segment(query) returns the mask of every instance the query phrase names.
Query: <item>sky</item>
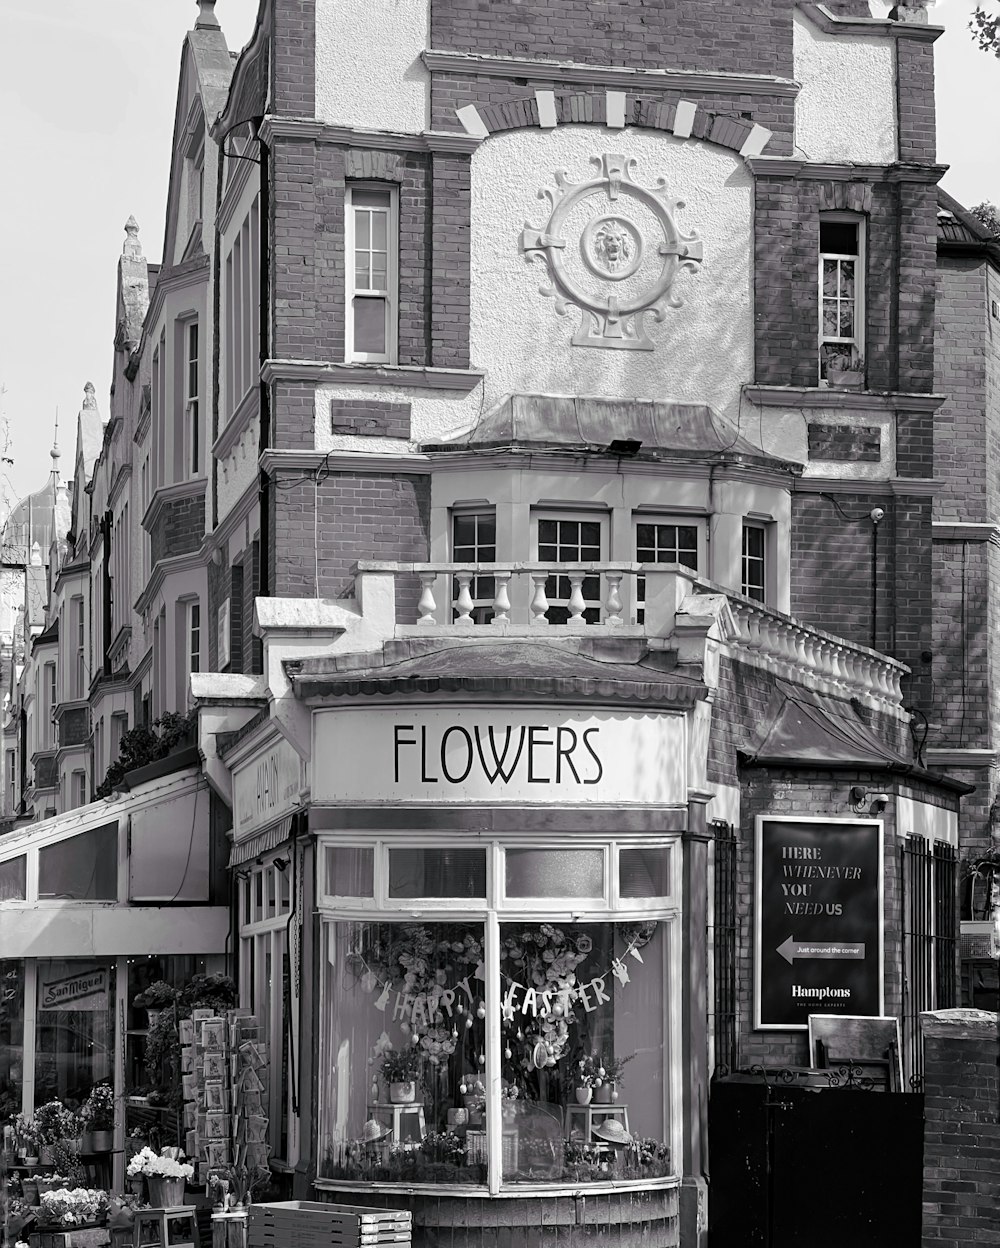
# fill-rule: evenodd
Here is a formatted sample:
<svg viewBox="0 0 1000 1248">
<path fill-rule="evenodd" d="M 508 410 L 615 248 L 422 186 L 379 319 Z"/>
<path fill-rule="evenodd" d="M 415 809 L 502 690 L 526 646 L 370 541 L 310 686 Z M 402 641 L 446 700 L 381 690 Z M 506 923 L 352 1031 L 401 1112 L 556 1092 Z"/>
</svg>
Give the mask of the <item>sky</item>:
<svg viewBox="0 0 1000 1248">
<path fill-rule="evenodd" d="M 0 461 L 0 499 L 12 503 L 46 483 L 57 408 L 62 474 L 71 477 L 77 418 L 87 380 L 94 382 L 99 410 L 107 416 L 113 349 L 116 273 L 127 217 L 135 215 L 147 260 L 157 263 L 161 258 L 170 148 L 182 41 L 198 16 L 196 0 L 0 0 L 0 104 L 6 153 L 0 205 L 0 415 L 9 422 L 10 444 L 0 454 L 14 459 L 13 465 Z M 974 0 L 937 0 L 929 19 L 946 30 L 935 45 L 939 161 L 951 166 L 941 185 L 967 206 L 988 199 L 1000 204 L 1000 143 L 996 142 L 995 119 L 1000 113 L 1000 60 L 977 50 L 966 27 Z M 259 0 L 217 0 L 216 12 L 231 48 L 239 50 L 251 37 Z M 876 16 L 885 16 L 889 4 L 871 0 Z"/>
</svg>

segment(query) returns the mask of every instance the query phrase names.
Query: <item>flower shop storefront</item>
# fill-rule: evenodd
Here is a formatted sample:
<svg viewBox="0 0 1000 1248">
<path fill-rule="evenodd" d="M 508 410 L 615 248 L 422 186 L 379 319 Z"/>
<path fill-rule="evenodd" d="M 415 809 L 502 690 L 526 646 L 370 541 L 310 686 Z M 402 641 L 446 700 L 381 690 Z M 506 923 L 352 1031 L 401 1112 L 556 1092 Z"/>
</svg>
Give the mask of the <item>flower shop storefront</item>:
<svg viewBox="0 0 1000 1248">
<path fill-rule="evenodd" d="M 405 1193 L 418 1242 L 499 1240 L 515 1224 L 575 1239 L 640 1233 L 651 1246 L 677 1243 L 679 1188 L 693 1157 L 688 1094 L 698 1065 L 686 968 L 704 957 L 704 910 L 690 905 L 692 873 L 704 875 L 704 794 L 688 805 L 688 719 L 685 706 L 655 711 L 581 706 L 410 704 L 380 700 L 380 704 L 314 712 L 311 824 L 316 854 L 315 1012 L 318 1028 L 314 1138 L 315 1188 L 324 1198 L 390 1206 Z"/>
<path fill-rule="evenodd" d="M 228 907 L 210 904 L 210 853 L 207 830 L 207 788 L 197 768 L 122 797 L 84 807 L 62 816 L 16 829 L 0 841 L 0 1117 L 8 1143 L 16 1137 L 22 1156 L 56 1168 L 80 1157 L 100 1186 L 122 1188 L 125 1136 L 134 1128 L 167 1144 L 177 1142 L 168 1088 L 159 1102 L 143 1068 L 149 1020 L 134 999 L 159 980 L 180 986 L 194 975 L 222 967 L 229 924 Z"/>
</svg>

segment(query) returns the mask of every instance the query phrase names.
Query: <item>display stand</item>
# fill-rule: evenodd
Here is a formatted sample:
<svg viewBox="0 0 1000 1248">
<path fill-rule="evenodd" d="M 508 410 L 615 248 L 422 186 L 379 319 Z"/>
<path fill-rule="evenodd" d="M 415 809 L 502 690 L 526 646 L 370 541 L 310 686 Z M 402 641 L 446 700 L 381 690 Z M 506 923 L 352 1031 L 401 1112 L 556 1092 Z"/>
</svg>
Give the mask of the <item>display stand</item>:
<svg viewBox="0 0 1000 1248">
<path fill-rule="evenodd" d="M 404 1138 L 403 1122 L 416 1118 L 412 1125 L 417 1128 L 417 1140 L 422 1141 L 426 1135 L 426 1128 L 423 1101 L 409 1103 L 381 1102 L 368 1103 L 369 1116 L 378 1119 L 380 1114 L 391 1128 L 391 1140 L 396 1143 L 405 1143 L 413 1137 L 408 1130 Z"/>
<path fill-rule="evenodd" d="M 200 1248 L 195 1206 L 179 1206 L 174 1208 L 138 1210 L 135 1214 L 133 1248 Z"/>
<path fill-rule="evenodd" d="M 225 1213 L 214 1213 L 211 1220 L 212 1234 L 212 1248 L 247 1248 L 247 1232 L 248 1220 L 246 1211 Z"/>
<path fill-rule="evenodd" d="M 592 1142 L 594 1128 L 607 1119 L 619 1119 L 626 1133 L 629 1131 L 628 1110 L 626 1103 L 605 1105 L 591 1104 L 585 1106 L 577 1105 L 567 1105 L 565 1112 L 565 1135 L 568 1140 L 578 1124 L 587 1143 Z"/>
</svg>

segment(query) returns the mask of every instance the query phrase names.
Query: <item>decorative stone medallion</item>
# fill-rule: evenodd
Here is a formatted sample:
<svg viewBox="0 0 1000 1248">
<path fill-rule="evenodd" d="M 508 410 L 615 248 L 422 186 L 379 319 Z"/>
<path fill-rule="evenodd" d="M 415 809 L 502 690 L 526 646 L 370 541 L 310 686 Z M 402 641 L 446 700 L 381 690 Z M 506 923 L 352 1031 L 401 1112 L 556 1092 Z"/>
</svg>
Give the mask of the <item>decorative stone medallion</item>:
<svg viewBox="0 0 1000 1248">
<path fill-rule="evenodd" d="M 552 205 L 548 220 L 540 230 L 526 223 L 521 236 L 521 249 L 529 260 L 540 256 L 548 267 L 551 284 L 539 288 L 543 295 L 554 298 L 557 311 L 564 316 L 572 305 L 581 311 L 581 324 L 572 341 L 574 345 L 652 351 L 654 344 L 644 329 L 647 315 L 662 323 L 668 307 L 678 308 L 682 301 L 671 289 L 680 268 L 696 271 L 704 251 L 695 234 L 682 234 L 674 218 L 684 203 L 669 197 L 662 177 L 652 189 L 638 184 L 632 176 L 637 161 L 615 153 L 591 158 L 601 175 L 578 185 L 569 181 L 565 169 L 555 170 L 556 188 L 543 188 L 538 195 Z"/>
</svg>

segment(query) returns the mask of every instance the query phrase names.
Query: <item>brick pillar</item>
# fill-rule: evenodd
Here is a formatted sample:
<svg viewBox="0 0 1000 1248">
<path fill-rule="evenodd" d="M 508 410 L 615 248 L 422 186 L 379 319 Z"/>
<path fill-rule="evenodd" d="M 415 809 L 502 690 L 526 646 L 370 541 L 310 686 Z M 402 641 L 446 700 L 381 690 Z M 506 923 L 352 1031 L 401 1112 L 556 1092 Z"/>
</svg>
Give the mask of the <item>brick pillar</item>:
<svg viewBox="0 0 1000 1248">
<path fill-rule="evenodd" d="M 924 1248 L 940 1248 L 944 1245 L 1000 1245 L 1000 1124 L 998 1120 L 998 1018 L 996 1013 L 967 1009 L 955 1009 L 923 1014 L 925 1121 L 923 1226 L 922 1241 Z"/>
<path fill-rule="evenodd" d="M 471 158 L 466 154 L 434 153 L 432 160 L 433 204 L 432 208 L 431 303 L 431 363 L 436 367 L 466 368 L 469 364 L 471 176 Z"/>
<path fill-rule="evenodd" d="M 755 270 L 756 380 L 761 384 L 815 386 L 818 382 L 817 308 L 817 262 L 819 243 L 819 183 L 757 178 L 755 193 Z"/>
</svg>

